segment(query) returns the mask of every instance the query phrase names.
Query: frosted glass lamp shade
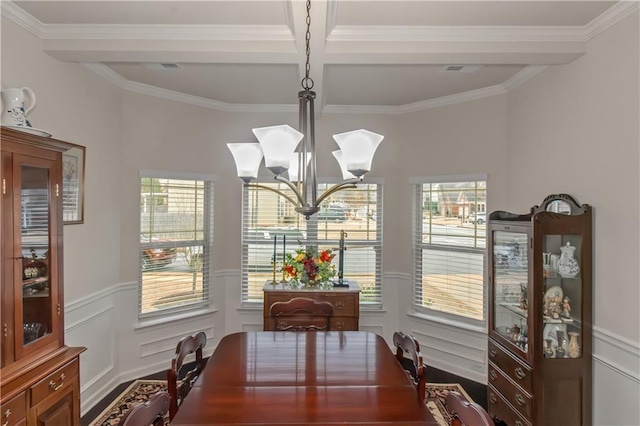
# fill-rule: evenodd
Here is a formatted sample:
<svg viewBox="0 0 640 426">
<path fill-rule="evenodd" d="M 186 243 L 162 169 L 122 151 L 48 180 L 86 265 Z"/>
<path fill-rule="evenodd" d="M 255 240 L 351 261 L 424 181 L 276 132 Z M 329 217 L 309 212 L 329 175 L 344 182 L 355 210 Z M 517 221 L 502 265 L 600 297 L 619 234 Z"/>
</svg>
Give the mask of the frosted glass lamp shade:
<svg viewBox="0 0 640 426">
<path fill-rule="evenodd" d="M 290 162 L 290 167 L 288 170 L 289 180 L 292 182 L 298 182 L 302 180 L 302 171 L 299 167 L 299 163 L 302 162 L 302 155 L 298 152 L 293 152 Z M 308 167 L 312 157 L 312 153 L 307 153 L 307 159 L 306 166 Z"/>
<path fill-rule="evenodd" d="M 354 175 L 345 168 L 345 165 L 343 161 L 343 155 L 341 150 L 337 150 L 332 152 L 334 156 L 338 162 L 340 166 L 344 180 L 347 180 L 356 178 L 356 176 Z"/>
<path fill-rule="evenodd" d="M 294 151 L 304 135 L 291 127 L 287 125 L 274 126 L 258 128 L 254 128 L 253 132 L 258 140 L 264 154 L 265 160 L 265 166 L 269 169 L 276 175 L 280 175 L 289 169 L 292 155 Z"/>
<path fill-rule="evenodd" d="M 259 143 L 228 143 L 227 145 L 233 155 L 236 165 L 238 177 L 239 177 L 248 183 L 252 179 L 257 177 L 260 164 L 263 157 L 263 152 Z"/>
<path fill-rule="evenodd" d="M 370 170 L 373 157 L 377 148 L 384 136 L 362 129 L 334 135 L 333 137 L 342 150 L 342 163 L 344 163 L 346 169 L 354 175 L 360 177 Z"/>
</svg>

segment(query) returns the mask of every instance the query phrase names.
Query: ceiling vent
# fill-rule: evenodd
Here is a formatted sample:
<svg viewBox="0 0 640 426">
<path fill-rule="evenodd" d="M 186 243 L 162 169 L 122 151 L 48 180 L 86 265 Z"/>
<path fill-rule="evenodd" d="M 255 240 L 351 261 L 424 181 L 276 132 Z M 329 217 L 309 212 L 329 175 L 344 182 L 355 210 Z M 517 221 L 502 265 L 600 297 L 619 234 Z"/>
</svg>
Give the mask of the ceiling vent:
<svg viewBox="0 0 640 426">
<path fill-rule="evenodd" d="M 442 68 L 441 72 L 454 73 L 473 73 L 479 71 L 479 70 L 481 66 L 479 65 L 447 65 Z"/>
<path fill-rule="evenodd" d="M 180 70 L 184 68 L 180 65 L 175 63 L 146 63 L 145 66 L 150 69 L 155 70 Z"/>
</svg>

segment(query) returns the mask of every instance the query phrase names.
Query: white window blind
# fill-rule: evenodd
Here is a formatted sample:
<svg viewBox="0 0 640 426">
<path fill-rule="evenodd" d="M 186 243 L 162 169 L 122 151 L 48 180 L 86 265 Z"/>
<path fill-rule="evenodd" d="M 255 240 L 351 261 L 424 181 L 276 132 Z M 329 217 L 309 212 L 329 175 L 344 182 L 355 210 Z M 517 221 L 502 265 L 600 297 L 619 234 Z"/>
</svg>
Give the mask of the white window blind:
<svg viewBox="0 0 640 426">
<path fill-rule="evenodd" d="M 213 184 L 210 180 L 196 179 L 178 179 L 157 174 L 141 176 L 140 233 L 139 268 L 140 278 L 139 314 L 143 316 L 161 312 L 174 311 L 201 305 L 208 301 L 208 288 L 212 242 L 213 210 Z"/>
<path fill-rule="evenodd" d="M 284 252 L 294 254 L 294 250 L 315 244 L 319 250 L 331 248 L 336 255 L 333 262 L 337 269 L 340 261 L 338 249 L 341 230 L 345 230 L 344 278 L 356 282 L 362 289 L 360 303 L 365 304 L 381 304 L 382 222 L 382 183 L 361 183 L 355 188 L 338 191 L 326 199 L 319 212 L 306 221 L 284 197 L 265 189 L 245 187 L 243 195 L 243 227 L 242 294 L 243 302 L 263 302 L 262 289 L 266 281 L 273 279 L 272 258 L 276 252 L 276 280 L 282 280 L 281 268 Z M 281 190 L 287 194 L 292 192 L 282 183 L 260 183 Z M 318 184 L 318 194 L 329 188 L 332 184 Z M 286 250 L 282 241 L 286 235 Z M 274 251 L 274 236 L 276 241 L 276 246 Z"/>
<path fill-rule="evenodd" d="M 445 182 L 426 180 L 415 185 L 414 232 L 414 302 L 417 307 L 482 321 L 484 320 L 484 284 L 486 233 L 486 180 L 472 180 L 462 177 Z"/>
</svg>

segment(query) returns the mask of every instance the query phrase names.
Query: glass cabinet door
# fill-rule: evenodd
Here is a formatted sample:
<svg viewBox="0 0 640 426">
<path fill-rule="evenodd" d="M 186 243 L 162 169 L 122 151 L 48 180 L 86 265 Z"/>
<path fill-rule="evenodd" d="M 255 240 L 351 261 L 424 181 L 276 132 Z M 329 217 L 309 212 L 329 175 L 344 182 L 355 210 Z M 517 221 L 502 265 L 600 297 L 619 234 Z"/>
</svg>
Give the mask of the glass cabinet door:
<svg viewBox="0 0 640 426">
<path fill-rule="evenodd" d="M 580 270 L 581 259 L 579 258 L 581 251 L 582 237 L 578 235 L 543 235 L 542 272 L 544 285 L 543 308 L 543 325 L 542 341 L 543 354 L 545 358 L 581 358 L 580 340 L 582 317 L 581 313 L 582 285 Z"/>
<path fill-rule="evenodd" d="M 512 345 L 516 350 L 526 354 L 528 350 L 528 302 L 529 286 L 534 284 L 528 282 L 528 234 L 523 232 L 501 231 L 497 230 L 492 233 L 493 247 L 493 295 L 494 316 L 493 321 L 494 331 Z"/>
<path fill-rule="evenodd" d="M 18 163 L 20 191 L 19 195 L 20 209 L 19 224 L 17 223 L 18 217 L 14 218 L 14 225 L 20 236 L 20 247 L 16 250 L 20 255 L 21 260 L 20 269 L 16 273 L 20 288 L 16 290 L 18 303 L 15 311 L 17 356 L 41 339 L 51 334 L 54 329 L 53 320 L 54 316 L 53 307 L 51 255 L 51 208 L 52 204 L 50 186 L 50 168 L 46 162 L 41 166 L 33 165 L 41 162 L 37 160 Z M 21 328 L 22 334 L 17 333 Z"/>
</svg>

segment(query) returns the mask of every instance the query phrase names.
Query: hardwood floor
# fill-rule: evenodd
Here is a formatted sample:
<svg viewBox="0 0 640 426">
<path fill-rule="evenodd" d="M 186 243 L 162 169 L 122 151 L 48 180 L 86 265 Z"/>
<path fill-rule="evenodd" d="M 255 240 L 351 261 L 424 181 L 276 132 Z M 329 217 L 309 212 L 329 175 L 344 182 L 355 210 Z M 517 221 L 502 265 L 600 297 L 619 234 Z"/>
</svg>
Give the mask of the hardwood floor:
<svg viewBox="0 0 640 426">
<path fill-rule="evenodd" d="M 429 366 L 427 368 L 427 382 L 432 383 L 459 383 L 465 390 L 473 400 L 481 405 L 486 409 L 487 395 L 487 389 L 485 385 L 469 380 Z M 87 426 L 118 396 L 134 381 L 130 381 L 125 383 L 120 384 L 82 417 L 81 422 L 82 426 Z M 166 370 L 158 373 L 139 378 L 147 380 L 166 380 Z"/>
</svg>

